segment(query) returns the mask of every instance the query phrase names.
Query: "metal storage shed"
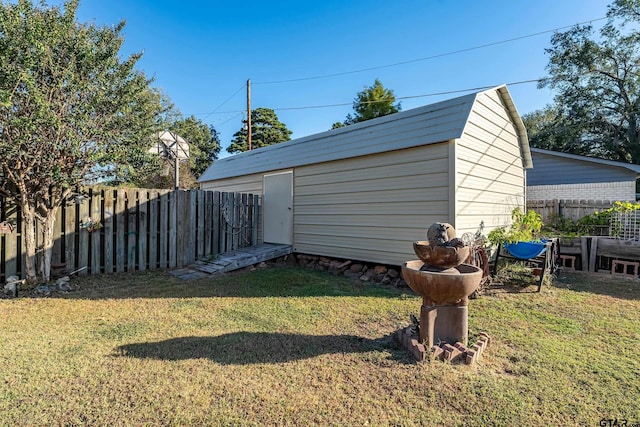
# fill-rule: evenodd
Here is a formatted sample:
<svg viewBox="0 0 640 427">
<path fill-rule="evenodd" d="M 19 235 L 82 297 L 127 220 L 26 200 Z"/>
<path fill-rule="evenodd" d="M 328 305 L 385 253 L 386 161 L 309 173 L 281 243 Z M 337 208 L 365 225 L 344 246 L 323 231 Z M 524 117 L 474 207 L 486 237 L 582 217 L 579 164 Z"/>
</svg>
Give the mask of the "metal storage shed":
<svg viewBox="0 0 640 427">
<path fill-rule="evenodd" d="M 434 222 L 450 222 L 459 233 L 474 232 L 483 224 L 485 233 L 509 221 L 511 209 L 525 206 L 525 168 L 531 168 L 532 164 L 526 131 L 506 86 L 495 88 L 248 152 L 215 161 L 199 179 L 202 189 L 235 192 L 247 192 L 263 195 L 262 240 L 266 242 L 292 244 L 294 252 L 397 265 L 414 257 L 411 241 L 426 239 L 426 228 Z"/>
<path fill-rule="evenodd" d="M 536 148 L 531 148 L 533 158 L 536 167 L 527 172 L 527 195 L 529 200 L 550 200 L 559 199 L 575 200 L 580 199 L 589 200 L 636 201 L 636 182 L 640 175 L 640 165 L 614 161 Z"/>
</svg>

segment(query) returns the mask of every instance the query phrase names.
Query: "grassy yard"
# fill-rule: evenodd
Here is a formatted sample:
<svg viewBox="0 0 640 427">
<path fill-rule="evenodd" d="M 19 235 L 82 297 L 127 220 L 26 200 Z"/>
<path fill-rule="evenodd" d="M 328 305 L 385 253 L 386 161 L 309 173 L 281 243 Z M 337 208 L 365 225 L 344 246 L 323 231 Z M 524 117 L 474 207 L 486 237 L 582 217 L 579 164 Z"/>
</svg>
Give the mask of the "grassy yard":
<svg viewBox="0 0 640 427">
<path fill-rule="evenodd" d="M 599 425 L 602 418 L 640 422 L 640 282 L 603 276 L 564 275 L 538 294 L 535 286 L 494 288 L 470 303 L 470 336 L 486 330 L 494 340 L 477 364 L 469 366 L 434 361 L 418 364 L 395 347 L 390 334 L 409 323 L 409 315 L 419 313 L 420 299 L 408 290 L 366 284 L 307 270 L 276 267 L 211 279 L 183 282 L 163 273 L 145 273 L 73 279 L 74 292 L 47 298 L 0 299 L 0 426 L 83 425 L 99 426 L 184 425 L 501 425 Z"/>
</svg>

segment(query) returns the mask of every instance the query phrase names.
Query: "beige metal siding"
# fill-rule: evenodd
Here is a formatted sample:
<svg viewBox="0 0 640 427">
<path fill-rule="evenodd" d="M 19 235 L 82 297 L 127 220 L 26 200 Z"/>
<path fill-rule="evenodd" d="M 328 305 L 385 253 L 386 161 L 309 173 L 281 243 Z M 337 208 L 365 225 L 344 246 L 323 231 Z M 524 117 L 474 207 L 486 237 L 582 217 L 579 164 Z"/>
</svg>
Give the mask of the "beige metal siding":
<svg viewBox="0 0 640 427">
<path fill-rule="evenodd" d="M 448 142 L 415 148 L 295 168 L 294 177 L 294 250 L 298 252 L 399 265 L 406 260 L 415 258 L 412 248 L 412 241 L 426 239 L 426 229 L 432 222 L 448 220 Z"/>
<path fill-rule="evenodd" d="M 509 113 L 496 91 L 479 94 L 462 137 L 457 141 L 456 152 L 456 217 L 455 224 L 458 235 L 467 232 L 474 232 L 484 223 L 484 235 L 497 226 L 507 223 L 510 219 L 510 213 L 513 208 L 519 206 L 523 209 L 525 193 L 525 180 L 518 133 Z"/>
<path fill-rule="evenodd" d="M 201 187 L 202 190 L 227 192 L 235 192 L 256 194 L 263 195 L 263 174 L 251 174 L 253 175 L 248 175 L 212 181 L 202 182 Z"/>
</svg>

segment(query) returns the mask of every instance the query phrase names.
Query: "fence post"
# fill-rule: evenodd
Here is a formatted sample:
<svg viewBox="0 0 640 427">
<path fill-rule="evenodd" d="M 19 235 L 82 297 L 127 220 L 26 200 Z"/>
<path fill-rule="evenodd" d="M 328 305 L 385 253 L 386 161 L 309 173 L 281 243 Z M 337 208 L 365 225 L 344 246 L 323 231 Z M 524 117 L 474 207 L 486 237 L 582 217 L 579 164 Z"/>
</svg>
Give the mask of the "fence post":
<svg viewBox="0 0 640 427">
<path fill-rule="evenodd" d="M 221 251 L 221 247 L 220 243 L 221 235 L 220 208 L 220 199 L 221 195 L 219 191 L 215 191 L 213 194 L 213 200 L 212 225 L 213 229 L 212 238 L 212 255 L 218 255 Z"/>
<path fill-rule="evenodd" d="M 116 258 L 116 272 L 125 272 L 126 246 L 126 214 L 127 216 L 126 207 L 126 197 L 124 189 L 118 189 L 116 199 L 116 209 L 115 213 L 116 223 L 116 246 L 115 250 Z"/>
<path fill-rule="evenodd" d="M 240 236 L 240 246 L 245 247 L 250 246 L 250 237 L 249 210 L 248 196 L 245 192 L 241 196 L 242 199 L 240 216 L 241 214 L 241 224 L 242 226 Z"/>
<path fill-rule="evenodd" d="M 150 270 L 154 270 L 158 268 L 158 226 L 159 214 L 158 205 L 159 195 L 157 190 L 150 190 L 148 198 L 148 215 L 149 237 L 148 254 L 149 252 L 148 261 L 148 267 Z"/>
<path fill-rule="evenodd" d="M 204 194 L 204 247 L 203 256 L 208 256 L 212 254 L 212 231 L 213 203 L 213 192 L 207 190 Z"/>
<path fill-rule="evenodd" d="M 137 241 L 137 235 L 138 231 L 137 224 L 137 209 L 136 190 L 129 189 L 124 193 L 126 194 L 127 208 L 127 222 L 128 226 L 127 231 L 127 272 L 131 272 L 135 271 L 136 267 Z"/>
<path fill-rule="evenodd" d="M 113 242 L 114 220 L 113 216 L 115 211 L 114 206 L 114 189 L 104 189 L 104 208 L 103 212 L 104 222 L 104 268 L 106 273 L 113 273 L 114 269 L 114 251 Z"/>
<path fill-rule="evenodd" d="M 178 190 L 173 190 L 169 195 L 169 240 L 168 245 L 169 255 L 169 259 L 168 268 L 175 268 L 177 265 L 177 251 L 176 253 L 177 245 L 177 227 L 178 223 L 177 219 L 178 211 L 178 205 L 177 200 L 179 192 Z"/>
<path fill-rule="evenodd" d="M 204 216 L 206 200 L 205 193 L 201 190 L 191 190 L 195 192 L 196 198 L 196 217 L 195 238 L 197 243 L 196 254 L 196 259 L 203 257 L 205 254 L 205 247 L 206 225 Z"/>
<path fill-rule="evenodd" d="M 169 254 L 168 250 L 169 236 L 169 218 L 170 214 L 169 207 L 169 203 L 170 193 L 167 192 L 161 195 L 159 201 L 159 248 L 158 252 L 159 264 L 159 268 L 163 269 L 167 267 Z"/>
<path fill-rule="evenodd" d="M 62 252 L 63 234 L 62 217 L 63 219 L 64 202 L 57 211 L 53 228 L 53 243 L 51 264 L 55 263 L 64 262 L 64 258 Z"/>
<path fill-rule="evenodd" d="M 100 274 L 101 258 L 101 233 L 104 231 L 99 228 L 87 234 L 90 238 L 91 242 L 91 274 L 96 275 Z M 95 220 L 100 220 L 102 216 L 102 190 L 92 190 L 92 196 L 90 200 L 90 209 L 89 216 Z"/>
<path fill-rule="evenodd" d="M 89 216 L 92 195 L 92 191 L 89 189 L 89 199 L 83 199 L 79 205 L 79 215 L 77 219 L 79 224 L 78 231 L 78 245 L 77 249 L 78 253 L 78 269 L 84 269 L 78 272 L 79 275 L 84 275 L 88 274 L 87 268 L 89 267 L 89 233 L 86 228 L 82 227 L 82 223 L 86 221 Z"/>
<path fill-rule="evenodd" d="M 260 195 L 254 195 L 253 211 L 252 232 L 252 241 L 253 245 L 258 244 L 258 233 L 260 221 L 259 216 Z"/>
<path fill-rule="evenodd" d="M 188 211 L 189 201 L 188 193 L 180 190 L 176 190 L 176 225 L 177 233 L 175 243 L 176 241 L 176 251 L 177 261 L 176 266 L 179 268 L 183 267 L 189 256 L 188 242 L 190 237 L 189 234 L 189 225 L 190 219 Z"/>
<path fill-rule="evenodd" d="M 227 206 L 224 211 L 224 215 L 226 235 L 226 247 L 225 251 L 229 251 L 234 249 L 233 240 L 233 217 L 235 210 L 235 200 L 234 193 L 227 193 Z"/>
<path fill-rule="evenodd" d="M 64 261 L 66 264 L 66 269 L 70 272 L 76 270 L 76 239 L 79 230 L 78 225 L 76 210 L 78 206 L 75 202 L 67 206 L 64 206 L 64 215 L 65 221 L 64 228 L 65 248 Z"/>
<path fill-rule="evenodd" d="M 189 265 L 195 261 L 197 257 L 197 246 L 196 237 L 198 225 L 197 220 L 197 191 L 193 190 L 185 192 L 186 199 L 185 210 L 185 218 L 189 218 L 186 224 L 187 229 L 186 233 L 188 237 L 186 244 L 187 246 L 185 252 L 185 265 Z"/>
<path fill-rule="evenodd" d="M 136 190 L 137 197 L 138 223 L 138 232 L 137 236 L 138 246 L 137 250 L 138 256 L 138 269 L 144 272 L 147 268 L 147 255 L 148 229 L 148 213 L 149 209 L 148 204 L 149 199 L 147 190 Z"/>
<path fill-rule="evenodd" d="M 593 236 L 591 242 L 591 246 L 589 260 L 589 272 L 595 272 L 596 270 L 597 252 L 598 241 L 598 237 L 597 236 Z"/>
</svg>

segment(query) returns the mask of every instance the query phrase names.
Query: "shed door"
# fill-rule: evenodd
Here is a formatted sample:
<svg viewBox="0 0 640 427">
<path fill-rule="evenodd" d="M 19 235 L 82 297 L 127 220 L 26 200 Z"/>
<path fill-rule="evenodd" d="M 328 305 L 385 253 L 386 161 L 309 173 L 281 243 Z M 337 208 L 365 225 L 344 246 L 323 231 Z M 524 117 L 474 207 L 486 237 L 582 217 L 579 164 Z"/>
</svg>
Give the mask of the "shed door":
<svg viewBox="0 0 640 427">
<path fill-rule="evenodd" d="M 281 173 L 263 176 L 264 181 L 263 212 L 264 218 L 263 241 L 267 243 L 292 244 L 293 240 L 293 172 Z"/>
</svg>

